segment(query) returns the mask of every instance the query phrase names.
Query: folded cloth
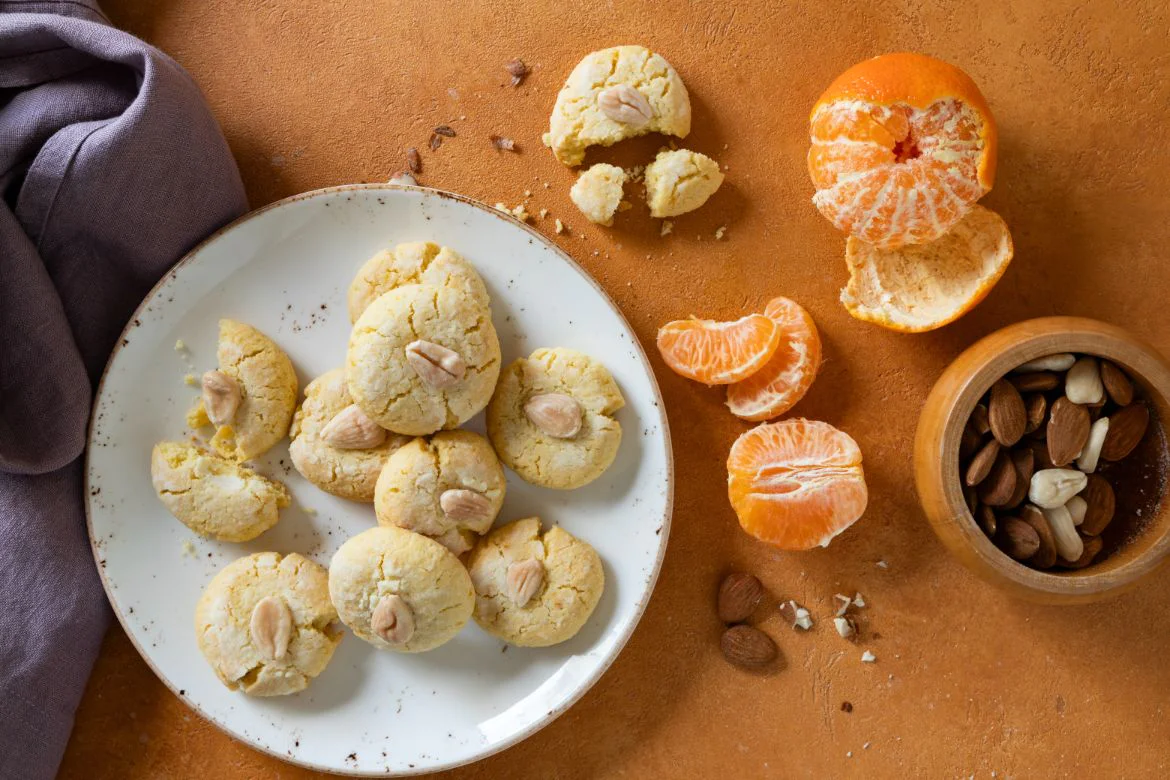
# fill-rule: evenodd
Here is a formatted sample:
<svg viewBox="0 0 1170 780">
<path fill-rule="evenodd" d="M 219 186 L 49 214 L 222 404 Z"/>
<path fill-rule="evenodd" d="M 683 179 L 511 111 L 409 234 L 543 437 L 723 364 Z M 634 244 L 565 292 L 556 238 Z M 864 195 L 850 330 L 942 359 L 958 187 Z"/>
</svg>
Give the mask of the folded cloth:
<svg viewBox="0 0 1170 780">
<path fill-rule="evenodd" d="M 121 330 L 136 305 L 168 267 L 199 240 L 246 210 L 245 193 L 229 149 L 195 84 L 176 63 L 156 49 L 112 27 L 92 0 L 0 0 L 0 663 L 0 779 L 48 779 L 55 774 L 109 616 L 85 530 L 81 461 L 94 385 Z"/>
</svg>

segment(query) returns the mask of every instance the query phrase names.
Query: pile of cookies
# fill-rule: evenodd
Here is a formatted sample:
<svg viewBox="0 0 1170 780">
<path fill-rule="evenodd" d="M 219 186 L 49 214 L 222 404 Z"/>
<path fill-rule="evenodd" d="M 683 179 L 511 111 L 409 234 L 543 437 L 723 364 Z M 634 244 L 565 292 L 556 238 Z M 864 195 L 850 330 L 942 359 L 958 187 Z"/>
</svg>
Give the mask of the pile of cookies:
<svg viewBox="0 0 1170 780">
<path fill-rule="evenodd" d="M 288 435 L 290 458 L 298 472 L 321 490 L 354 502 L 372 504 L 378 525 L 345 541 L 326 568 L 298 554 L 260 553 L 240 558 L 217 573 L 196 606 L 196 630 L 200 649 L 224 685 L 257 696 L 299 692 L 325 668 L 343 635 L 338 621 L 375 648 L 410 653 L 428 651 L 452 639 L 472 617 L 486 631 L 516 646 L 548 646 L 574 637 L 592 613 L 605 587 L 601 559 L 589 544 L 533 516 L 492 528 L 505 503 L 505 465 L 531 484 L 557 489 L 574 489 L 597 479 L 615 459 L 622 431 L 614 415 L 625 403 L 610 371 L 591 357 L 568 348 L 539 349 L 503 368 L 487 288 L 471 263 L 449 248 L 422 241 L 375 254 L 359 271 L 347 294 L 352 329 L 344 364 L 310 381 L 298 406 L 298 377 L 285 351 L 250 325 L 227 319 L 220 321 L 216 368 L 202 375 L 201 396 L 186 422 L 207 436 L 159 443 L 152 452 L 151 479 L 161 501 L 175 517 L 201 536 L 227 542 L 248 542 L 274 526 L 291 499 L 286 486 L 246 466 Z M 459 427 L 486 408 L 488 438 Z"/>
<path fill-rule="evenodd" d="M 589 145 L 611 146 L 622 140 L 654 132 L 685 138 L 691 130 L 691 106 L 688 91 L 674 68 L 661 56 L 641 46 L 629 45 L 609 48 L 589 53 L 572 71 L 558 94 L 550 120 L 550 127 L 543 140 L 559 162 L 574 168 L 582 163 Z M 652 217 L 664 219 L 698 209 L 719 188 L 725 178 L 717 163 L 708 156 L 685 149 L 663 149 L 644 170 L 646 198 Z M 612 225 L 615 212 L 629 207 L 623 196 L 629 173 L 618 166 L 602 163 L 587 168 L 570 190 L 571 199 L 591 222 L 607 226 Z"/>
</svg>

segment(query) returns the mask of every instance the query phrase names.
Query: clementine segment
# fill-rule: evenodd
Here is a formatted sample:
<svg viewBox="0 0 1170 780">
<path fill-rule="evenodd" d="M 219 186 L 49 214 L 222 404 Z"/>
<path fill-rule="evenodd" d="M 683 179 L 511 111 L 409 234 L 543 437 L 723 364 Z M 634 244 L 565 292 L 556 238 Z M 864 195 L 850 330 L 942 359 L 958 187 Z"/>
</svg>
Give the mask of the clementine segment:
<svg viewBox="0 0 1170 780">
<path fill-rule="evenodd" d="M 776 323 L 781 334 L 780 345 L 769 361 L 757 372 L 746 379 L 727 386 L 727 405 L 733 414 L 744 419 L 758 421 L 774 418 L 788 411 L 805 395 L 815 379 L 821 363 L 821 342 L 814 322 L 806 310 L 794 301 L 779 296 L 767 304 L 764 314 Z"/>
<path fill-rule="evenodd" d="M 727 464 L 729 476 L 729 498 L 744 530 L 756 538 L 783 549 L 802 550 L 828 545 L 831 540 L 861 517 L 867 505 L 867 492 L 860 449 L 851 437 L 826 423 L 802 419 L 792 419 L 758 426 L 741 435 L 731 448 Z"/>
<path fill-rule="evenodd" d="M 778 349 L 781 331 L 773 320 L 764 315 L 753 314 L 732 322 L 719 322 L 694 318 L 670 322 L 659 329 L 657 340 L 657 346 L 664 360 L 671 369 L 682 376 L 710 385 L 724 385 L 740 381 L 761 369 Z"/>
<path fill-rule="evenodd" d="M 993 185 L 996 160 L 997 133 L 993 117 L 978 87 L 962 70 L 936 59 L 911 52 L 885 55 L 861 62 L 837 77 L 811 110 L 808 170 L 816 191 L 812 202 L 838 229 L 878 247 L 889 248 L 932 241 L 947 232 Z"/>
</svg>

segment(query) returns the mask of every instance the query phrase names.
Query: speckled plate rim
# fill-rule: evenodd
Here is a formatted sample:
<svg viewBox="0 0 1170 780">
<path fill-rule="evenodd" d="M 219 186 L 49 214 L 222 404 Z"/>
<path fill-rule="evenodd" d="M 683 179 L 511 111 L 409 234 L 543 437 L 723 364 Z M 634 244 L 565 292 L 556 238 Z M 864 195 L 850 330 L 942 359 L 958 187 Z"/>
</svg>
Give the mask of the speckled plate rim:
<svg viewBox="0 0 1170 780">
<path fill-rule="evenodd" d="M 594 686 L 620 654 L 638 626 L 656 587 L 669 540 L 674 501 L 675 472 L 672 439 L 661 390 L 645 351 L 637 337 L 632 339 L 637 355 L 647 374 L 653 393 L 665 446 L 666 470 L 666 499 L 657 554 L 644 592 L 637 601 L 632 619 L 624 632 L 619 635 L 610 653 L 599 662 L 593 673 L 579 684 L 576 691 L 539 721 L 490 746 L 477 756 L 418 769 L 388 773 L 384 772 L 347 771 L 295 758 L 241 738 L 226 725 L 180 694 L 178 688 L 160 670 L 136 639 L 106 577 L 92 524 L 90 477 L 90 462 L 97 411 L 108 374 L 138 318 L 171 276 L 194 260 L 204 249 L 241 225 L 266 213 L 302 201 L 326 195 L 363 190 L 417 190 L 436 197 L 452 199 L 479 209 L 522 230 L 549 249 L 589 284 L 630 333 L 635 334 L 632 325 L 599 283 L 567 253 L 538 230 L 484 203 L 459 194 L 433 188 L 389 183 L 366 183 L 331 186 L 304 192 L 274 202 L 247 213 L 213 233 L 190 250 L 162 275 L 129 317 L 104 367 L 94 394 L 87 434 L 84 469 L 84 490 L 87 533 L 95 563 L 111 608 L 133 646 L 158 679 L 178 698 L 208 722 L 238 742 L 287 763 L 332 775 L 364 777 L 415 776 L 449 770 L 477 762 L 510 748 L 546 727 L 570 708 Z"/>
</svg>

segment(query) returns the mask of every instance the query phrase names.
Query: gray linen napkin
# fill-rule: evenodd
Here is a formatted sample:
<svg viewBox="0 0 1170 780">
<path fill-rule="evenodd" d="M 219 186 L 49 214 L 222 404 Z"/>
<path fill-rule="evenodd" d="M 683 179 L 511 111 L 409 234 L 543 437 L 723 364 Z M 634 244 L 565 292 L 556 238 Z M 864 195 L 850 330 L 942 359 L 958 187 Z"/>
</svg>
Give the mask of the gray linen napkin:
<svg viewBox="0 0 1170 780">
<path fill-rule="evenodd" d="M 198 89 L 178 65 L 162 53 L 110 25 L 92 0 L 0 0 L 0 779 L 48 779 L 55 774 L 109 616 L 85 531 L 81 461 L 94 383 L 133 308 L 168 267 L 204 236 L 247 210 L 244 190 L 229 149 Z"/>
</svg>

